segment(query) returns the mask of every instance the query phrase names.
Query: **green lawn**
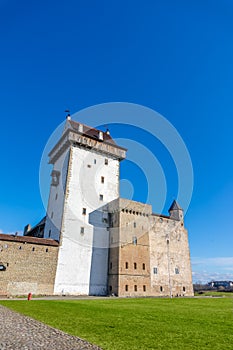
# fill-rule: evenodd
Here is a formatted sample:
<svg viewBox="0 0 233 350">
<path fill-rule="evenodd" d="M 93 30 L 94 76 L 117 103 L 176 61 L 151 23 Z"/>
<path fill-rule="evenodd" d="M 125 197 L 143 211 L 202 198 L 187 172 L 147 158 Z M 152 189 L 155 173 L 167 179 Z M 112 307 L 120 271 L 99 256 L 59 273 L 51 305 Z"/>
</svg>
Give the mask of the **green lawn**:
<svg viewBox="0 0 233 350">
<path fill-rule="evenodd" d="M 109 299 L 105 300 L 79 300 L 49 301 L 45 300 L 33 301 L 1 301 L 0 304 L 4 305 L 71 334 L 76 335 L 100 346 L 106 350 L 130 350 L 135 349 L 146 350 L 151 349 L 182 350 L 233 349 L 233 298 L 221 298 L 159 299 L 155 298 L 149 299 Z"/>
<path fill-rule="evenodd" d="M 204 291 L 201 293 L 195 292 L 195 295 L 198 296 L 207 296 L 224 297 L 233 297 L 233 292 L 215 291 Z"/>
</svg>

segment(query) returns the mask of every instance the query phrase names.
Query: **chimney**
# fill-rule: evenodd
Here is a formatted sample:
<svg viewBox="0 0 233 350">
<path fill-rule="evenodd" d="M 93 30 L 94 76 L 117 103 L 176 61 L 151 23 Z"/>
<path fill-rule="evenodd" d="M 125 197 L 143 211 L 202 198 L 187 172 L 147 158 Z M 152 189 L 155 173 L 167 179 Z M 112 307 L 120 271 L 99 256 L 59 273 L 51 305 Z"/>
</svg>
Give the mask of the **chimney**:
<svg viewBox="0 0 233 350">
<path fill-rule="evenodd" d="M 83 133 L 83 124 L 79 124 L 78 129 L 79 132 L 82 133 Z"/>
</svg>

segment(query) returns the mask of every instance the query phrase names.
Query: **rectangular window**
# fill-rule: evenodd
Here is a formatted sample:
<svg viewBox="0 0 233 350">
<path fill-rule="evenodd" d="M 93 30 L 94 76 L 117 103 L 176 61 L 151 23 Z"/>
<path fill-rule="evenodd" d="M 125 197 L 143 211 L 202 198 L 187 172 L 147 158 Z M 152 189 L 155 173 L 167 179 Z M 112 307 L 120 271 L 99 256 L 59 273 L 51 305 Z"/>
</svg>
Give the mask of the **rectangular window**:
<svg viewBox="0 0 233 350">
<path fill-rule="evenodd" d="M 110 262 L 110 269 L 112 269 L 112 262 Z"/>
<path fill-rule="evenodd" d="M 156 267 L 153 268 L 153 273 L 156 274 L 158 273 L 158 268 Z"/>
<path fill-rule="evenodd" d="M 163 287 L 161 285 L 160 287 L 160 292 L 164 291 L 163 290 Z"/>
<path fill-rule="evenodd" d="M 142 269 L 145 270 L 145 263 L 142 264 Z"/>
<path fill-rule="evenodd" d="M 84 234 L 84 227 L 81 227 L 80 230 L 80 234 Z"/>
<path fill-rule="evenodd" d="M 146 285 L 143 285 L 143 290 L 145 293 L 146 289 Z"/>
<path fill-rule="evenodd" d="M 104 178 L 105 177 L 101 176 L 101 183 L 104 183 Z"/>
<path fill-rule="evenodd" d="M 137 245 L 137 237 L 135 235 L 132 239 L 132 241 L 133 245 Z"/>
<path fill-rule="evenodd" d="M 96 159 L 94 159 L 94 164 L 96 164 Z"/>
<path fill-rule="evenodd" d="M 125 285 L 125 291 L 128 291 L 128 285 Z"/>
<path fill-rule="evenodd" d="M 137 289 L 137 285 L 134 285 L 134 290 L 136 293 Z"/>
<path fill-rule="evenodd" d="M 109 159 L 105 158 L 105 165 L 108 165 L 108 160 Z"/>
<path fill-rule="evenodd" d="M 125 268 L 128 269 L 128 262 L 125 263 Z"/>
<path fill-rule="evenodd" d="M 83 208 L 82 210 L 82 214 L 85 215 L 86 215 L 86 208 Z"/>
<path fill-rule="evenodd" d="M 51 237 L 51 228 L 49 231 L 49 237 Z"/>
<path fill-rule="evenodd" d="M 179 274 L 179 268 L 175 268 L 175 274 Z"/>
<path fill-rule="evenodd" d="M 134 262 L 134 269 L 137 269 L 137 264 L 138 263 Z"/>
<path fill-rule="evenodd" d="M 136 222 L 134 222 L 134 228 L 136 228 Z"/>
<path fill-rule="evenodd" d="M 103 195 L 101 193 L 99 196 L 99 200 L 102 201 L 103 201 Z"/>
</svg>

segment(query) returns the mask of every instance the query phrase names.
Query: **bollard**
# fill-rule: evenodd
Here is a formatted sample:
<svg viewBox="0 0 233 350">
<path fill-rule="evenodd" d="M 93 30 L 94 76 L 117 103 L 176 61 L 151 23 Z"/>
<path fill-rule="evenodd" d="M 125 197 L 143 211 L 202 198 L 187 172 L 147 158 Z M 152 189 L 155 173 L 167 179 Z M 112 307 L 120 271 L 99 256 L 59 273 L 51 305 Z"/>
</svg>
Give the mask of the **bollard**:
<svg viewBox="0 0 233 350">
<path fill-rule="evenodd" d="M 27 300 L 31 300 L 32 296 L 32 293 L 28 293 L 28 297 Z"/>
</svg>

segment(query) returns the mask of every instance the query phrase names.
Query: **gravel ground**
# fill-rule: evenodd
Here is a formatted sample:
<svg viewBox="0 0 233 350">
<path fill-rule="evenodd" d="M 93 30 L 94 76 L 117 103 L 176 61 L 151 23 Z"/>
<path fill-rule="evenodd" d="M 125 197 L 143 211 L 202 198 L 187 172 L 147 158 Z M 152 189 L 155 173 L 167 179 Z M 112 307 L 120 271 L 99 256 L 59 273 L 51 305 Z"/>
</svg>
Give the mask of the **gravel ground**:
<svg viewBox="0 0 233 350">
<path fill-rule="evenodd" d="M 77 337 L 69 335 L 61 331 L 48 326 L 40 322 L 34 320 L 26 316 L 24 316 L 12 311 L 7 308 L 0 305 L 0 350 L 89 350 L 101 350 L 100 348 L 85 341 Z"/>
</svg>

